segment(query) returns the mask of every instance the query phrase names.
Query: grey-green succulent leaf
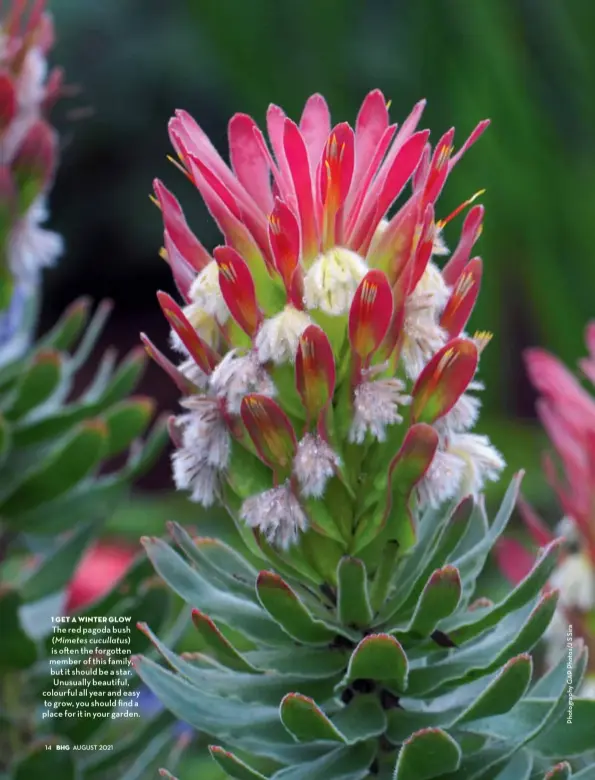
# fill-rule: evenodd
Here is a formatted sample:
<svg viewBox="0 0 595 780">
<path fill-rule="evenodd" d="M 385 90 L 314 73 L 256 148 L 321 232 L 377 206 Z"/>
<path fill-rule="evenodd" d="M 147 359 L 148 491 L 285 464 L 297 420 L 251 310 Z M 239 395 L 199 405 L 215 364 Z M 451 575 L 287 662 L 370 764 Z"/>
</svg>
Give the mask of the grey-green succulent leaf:
<svg viewBox="0 0 595 780">
<path fill-rule="evenodd" d="M 408 550 L 391 543 L 375 562 L 367 549 L 360 556 L 337 554 L 338 565 L 321 584 L 318 575 L 300 574 L 301 560 L 272 549 L 252 534 L 267 560 L 260 563 L 250 552 L 243 556 L 240 535 L 235 549 L 214 540 L 192 537 L 174 525 L 170 530 L 182 556 L 160 540 L 146 540 L 147 550 L 157 572 L 191 607 L 200 642 L 196 653 L 176 654 L 145 625 L 143 629 L 171 671 L 147 658 L 135 661 L 139 676 L 174 714 L 222 743 L 212 754 L 230 777 L 283 780 L 356 779 L 522 780 L 547 771 L 561 758 L 595 748 L 587 726 L 563 733 L 566 683 L 565 662 L 534 683 L 531 651 L 545 631 L 556 608 L 557 592 L 542 592 L 556 559 L 559 544 L 547 546 L 523 582 L 494 606 L 468 606 L 487 556 L 505 527 L 518 494 L 519 478 L 514 480 L 493 523 L 488 522 L 482 500 L 455 500 L 441 511 L 432 508 L 416 519 L 417 542 Z M 578 687 L 585 671 L 586 653 L 580 645 L 574 655 L 573 679 Z M 574 717 L 588 725 L 591 719 L 590 704 L 576 699 Z M 262 773 L 261 759 L 273 760 L 278 769 Z"/>
</svg>

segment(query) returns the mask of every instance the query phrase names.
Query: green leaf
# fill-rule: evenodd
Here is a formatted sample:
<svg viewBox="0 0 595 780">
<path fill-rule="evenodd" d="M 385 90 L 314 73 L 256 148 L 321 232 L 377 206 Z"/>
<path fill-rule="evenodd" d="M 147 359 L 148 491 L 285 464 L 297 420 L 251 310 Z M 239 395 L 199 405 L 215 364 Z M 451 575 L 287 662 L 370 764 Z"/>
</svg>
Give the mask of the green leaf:
<svg viewBox="0 0 595 780">
<path fill-rule="evenodd" d="M 488 532 L 490 526 L 486 512 L 485 502 L 481 497 L 473 506 L 469 523 L 461 539 L 449 557 L 449 562 L 453 563 L 464 556 L 475 548 L 482 540 Z"/>
<path fill-rule="evenodd" d="M 413 732 L 421 729 L 438 727 L 443 728 L 448 728 L 460 712 L 460 708 L 454 708 L 429 712 L 423 711 L 410 711 L 393 708 L 387 712 L 387 737 L 394 745 L 405 741 Z"/>
<path fill-rule="evenodd" d="M 83 523 L 44 558 L 26 578 L 20 587 L 21 596 L 25 602 L 32 602 L 45 597 L 65 587 L 72 577 L 75 569 L 83 553 L 99 530 L 96 522 L 92 520 Z"/>
<path fill-rule="evenodd" d="M 402 610 L 402 606 L 410 599 L 412 607 L 417 601 L 418 595 L 427 581 L 428 577 L 436 567 L 432 566 L 423 580 L 423 574 L 428 568 L 435 545 L 446 525 L 452 522 L 454 513 L 457 512 L 457 502 L 453 501 L 440 509 L 430 508 L 424 512 L 417 528 L 417 540 L 415 544 L 400 561 L 393 579 L 394 583 L 398 585 L 380 611 L 376 621 L 376 625 L 383 625 L 389 622 L 394 615 Z M 418 583 L 418 591 L 413 591 Z M 473 512 L 479 511 L 476 506 Z"/>
<path fill-rule="evenodd" d="M 475 779 L 483 778 L 488 770 L 502 770 L 508 763 L 511 757 L 525 745 L 531 742 L 531 752 L 535 751 L 535 738 L 554 724 L 567 706 L 565 681 L 566 677 L 566 658 L 562 658 L 555 668 L 554 675 L 558 682 L 558 695 L 553 698 L 541 699 L 527 698 L 521 699 L 509 713 L 473 722 L 473 733 L 483 734 L 489 737 L 491 746 L 464 758 L 461 767 L 462 775 Z M 574 661 L 573 673 L 586 663 L 586 653 L 582 652 Z"/>
<path fill-rule="evenodd" d="M 19 616 L 19 609 L 21 605 L 21 599 L 19 594 L 11 588 L 2 585 L 0 589 L 0 624 L 2 628 L 2 639 L 0 643 L 0 670 L 26 669 L 34 664 L 37 658 L 37 650 L 35 644 L 22 628 Z"/>
<path fill-rule="evenodd" d="M 533 757 L 526 751 L 522 750 L 517 753 L 503 770 L 497 776 L 495 780 L 530 780 L 533 763 Z"/>
<path fill-rule="evenodd" d="M 144 537 L 141 541 L 157 572 L 171 588 L 189 604 L 199 610 L 207 610 L 214 619 L 243 632 L 250 638 L 265 644 L 277 644 L 286 645 L 291 644 L 291 640 L 263 610 L 253 603 L 218 588 L 204 579 L 165 543 L 159 539 Z"/>
<path fill-rule="evenodd" d="M 0 415 L 0 467 L 3 465 L 10 451 L 11 445 L 11 435 L 8 423 L 2 415 Z"/>
<path fill-rule="evenodd" d="M 593 766 L 592 764 L 586 767 L 577 773 L 571 775 L 572 780 L 590 780 L 593 776 Z"/>
<path fill-rule="evenodd" d="M 323 680 L 335 674 L 343 672 L 346 668 L 348 661 L 347 651 L 341 648 L 323 649 L 304 647 L 305 648 L 295 647 L 289 653 L 286 647 L 282 648 L 250 651 L 243 654 L 246 660 L 260 670 L 264 671 L 271 670 L 285 675 L 296 674 L 306 678 Z"/>
<path fill-rule="evenodd" d="M 255 494 L 271 488 L 272 484 L 272 477 L 271 470 L 253 453 L 249 451 L 238 442 L 234 441 L 231 447 L 231 456 L 228 470 L 229 474 L 227 482 L 236 495 L 242 499 L 246 499 Z"/>
<path fill-rule="evenodd" d="M 130 479 L 138 479 L 147 473 L 156 463 L 163 452 L 164 448 L 169 440 L 169 436 L 167 428 L 167 415 L 160 416 L 152 427 L 148 436 L 141 446 L 136 449 L 131 451 L 131 455 L 122 474 Z"/>
<path fill-rule="evenodd" d="M 97 400 L 105 408 L 129 396 L 133 391 L 142 377 L 147 365 L 148 357 L 142 347 L 138 347 L 132 349 L 124 358 L 106 387 Z"/>
<path fill-rule="evenodd" d="M 575 698 L 573 702 L 571 723 L 568 723 L 567 709 L 562 711 L 556 721 L 533 742 L 531 748 L 543 756 L 562 759 L 580 755 L 595 750 L 595 700 Z M 568 691 L 564 693 L 568 698 Z"/>
<path fill-rule="evenodd" d="M 291 579 L 296 579 L 311 585 L 316 589 L 324 583 L 324 577 L 319 573 L 306 555 L 303 548 L 306 534 L 302 537 L 300 545 L 295 545 L 281 554 L 265 539 L 263 534 L 256 531 L 249 531 L 255 540 L 260 554 L 272 564 L 273 568 Z M 324 539 L 310 530 L 309 534 L 310 548 L 315 547 L 318 542 Z"/>
<path fill-rule="evenodd" d="M 288 732 L 294 736 L 297 741 L 312 742 L 319 740 L 325 740 L 345 743 L 345 738 L 316 704 L 313 699 L 297 693 L 289 693 L 282 699 L 280 706 L 280 713 L 281 721 Z"/>
<path fill-rule="evenodd" d="M 458 568 L 463 582 L 474 586 L 477 578 L 483 570 L 488 556 L 497 541 L 507 526 L 517 501 L 521 482 L 525 472 L 519 472 L 513 479 L 504 497 L 494 520 L 479 542 L 461 555 L 459 550 L 454 550 L 452 563 Z M 462 544 L 466 541 L 464 536 L 460 543 Z"/>
<path fill-rule="evenodd" d="M 155 769 L 155 763 L 159 764 L 166 759 L 168 751 L 168 747 L 174 742 L 174 737 L 169 730 L 159 734 L 149 742 L 145 744 L 136 756 L 133 762 L 127 767 L 125 772 L 119 776 L 118 780 L 143 780 L 148 776 L 152 776 Z"/>
<path fill-rule="evenodd" d="M 346 549 L 347 545 L 335 518 L 329 509 L 326 502 L 322 499 L 306 498 L 303 503 L 307 514 L 310 519 L 310 527 L 321 535 L 338 542 L 342 549 Z M 324 497 L 326 500 L 328 493 L 328 485 Z"/>
<path fill-rule="evenodd" d="M 6 409 L 6 418 L 10 420 L 17 420 L 48 401 L 60 387 L 63 379 L 63 365 L 61 356 L 57 351 L 39 351 L 34 357 L 30 365 L 26 367 L 15 389 L 11 404 Z"/>
<path fill-rule="evenodd" d="M 97 478 L 88 478 L 82 481 L 71 490 L 50 502 L 41 505 L 19 515 L 18 522 L 20 530 L 53 535 L 66 531 L 82 517 L 91 520 L 102 520 L 111 515 L 123 498 L 129 486 L 129 475 L 124 469 L 114 475 Z"/>
<path fill-rule="evenodd" d="M 533 663 L 530 654 L 521 654 L 507 662 L 494 679 L 471 705 L 455 720 L 454 724 L 458 725 L 479 719 L 508 712 L 522 699 L 530 684 L 533 670 Z"/>
<path fill-rule="evenodd" d="M 192 620 L 205 646 L 204 652 L 226 668 L 233 669 L 237 671 L 254 672 L 258 671 L 252 665 L 248 663 L 227 638 L 223 636 L 215 624 L 208 616 L 196 609 L 192 610 Z"/>
<path fill-rule="evenodd" d="M 350 657 L 347 672 L 341 684 L 347 684 L 356 680 L 368 680 L 384 682 L 399 691 L 406 691 L 408 683 L 408 662 L 404 650 L 395 638 L 387 634 L 373 634 L 365 637 L 357 646 Z"/>
<path fill-rule="evenodd" d="M 403 581 L 399 577 L 398 588 L 398 599 L 393 600 L 393 610 L 398 604 L 398 611 L 403 612 L 416 607 L 423 590 L 432 574 L 447 563 L 451 554 L 469 527 L 474 513 L 478 511 L 472 498 L 468 497 L 455 507 L 453 511 L 448 514 L 444 522 L 435 528 L 434 538 L 427 538 L 424 543 L 425 553 L 418 566 L 414 571 L 407 570 L 408 578 L 403 571 Z"/>
<path fill-rule="evenodd" d="M 167 663 L 203 693 L 224 697 L 230 697 L 246 704 L 257 704 L 278 706 L 281 699 L 286 695 L 288 690 L 299 688 L 304 690 L 304 695 L 319 695 L 325 700 L 332 696 L 334 685 L 339 676 L 331 677 L 323 681 L 309 682 L 295 673 L 287 676 L 276 675 L 269 672 L 264 674 L 258 673 L 231 672 L 220 668 L 208 660 L 200 653 L 186 653 L 180 656 L 168 649 L 146 625 L 141 623 L 138 627 L 150 640 Z"/>
<path fill-rule="evenodd" d="M 289 636 L 304 644 L 317 645 L 328 645 L 335 637 L 335 632 L 321 622 L 314 619 L 298 596 L 280 576 L 272 572 L 262 571 L 258 574 L 256 588 L 260 602 L 269 615 L 280 625 Z"/>
<path fill-rule="evenodd" d="M 376 749 L 375 740 L 367 743 L 361 743 L 351 746 L 342 746 L 314 761 L 300 764 L 281 770 L 273 775 L 271 780 L 331 780 L 362 780 L 370 775 L 368 771 L 373 760 Z"/>
<path fill-rule="evenodd" d="M 23 758 L 19 760 L 13 770 L 12 776 L 14 780 L 38 780 L 43 777 L 65 780 L 78 780 L 78 774 L 71 749 L 59 751 L 58 746 L 66 744 L 57 739 L 50 738 L 37 743 Z"/>
<path fill-rule="evenodd" d="M 376 694 L 367 695 L 358 693 L 349 703 L 333 717 L 333 723 L 349 743 L 361 742 L 384 734 L 387 724 L 386 714 L 382 707 L 379 698 Z"/>
<path fill-rule="evenodd" d="M 0 504 L 0 514 L 6 519 L 13 521 L 25 512 L 53 499 L 67 492 L 97 467 L 103 454 L 107 436 L 106 428 L 100 421 L 90 421 L 81 425 L 77 431 L 57 452 L 53 452 L 34 472 L 27 475 Z"/>
<path fill-rule="evenodd" d="M 83 404 L 74 402 L 38 419 L 22 420 L 14 427 L 14 442 L 16 446 L 23 448 L 44 444 L 70 432 L 77 425 L 101 413 L 104 408 L 100 403 L 94 404 Z"/>
<path fill-rule="evenodd" d="M 383 548 L 380 554 L 380 561 L 372 582 L 370 593 L 370 601 L 373 612 L 376 613 L 386 601 L 392 584 L 392 580 L 395 570 L 397 564 L 399 547 L 396 541 L 386 543 Z"/>
<path fill-rule="evenodd" d="M 204 537 L 191 538 L 187 531 L 177 523 L 168 523 L 167 528 L 172 538 L 206 579 L 213 580 L 220 587 L 228 589 L 252 600 L 257 600 L 255 587 L 258 571 L 232 548 L 219 539 Z"/>
<path fill-rule="evenodd" d="M 412 662 L 409 677 L 409 693 L 425 694 L 431 691 L 436 695 L 454 681 L 463 682 L 471 681 L 498 669 L 512 657 L 530 650 L 542 636 L 554 613 L 558 594 L 551 592 L 540 597 L 536 605 L 532 603 L 526 608 L 513 613 L 502 621 L 498 632 L 491 632 L 477 642 L 450 653 L 445 659 L 428 666 Z"/>
<path fill-rule="evenodd" d="M 113 303 L 108 300 L 103 300 L 97 307 L 84 333 L 83 337 L 72 358 L 72 368 L 76 371 L 87 361 L 104 328 L 113 308 Z"/>
<path fill-rule="evenodd" d="M 207 733 L 217 733 L 219 738 L 232 746 L 246 750 L 256 755 L 266 756 L 283 762 L 300 761 L 317 752 L 311 745 L 297 745 L 281 724 L 278 714 L 278 707 L 256 705 L 250 706 L 239 706 L 236 700 L 207 694 L 178 675 L 173 674 L 146 658 L 136 657 L 132 661 L 139 676 L 177 718 Z"/>
<path fill-rule="evenodd" d="M 12 275 L 5 262 L 5 251 L 3 246 L 1 259 L 0 260 L 0 314 L 4 314 L 5 311 L 9 306 L 13 296 L 14 288 L 14 281 Z M 1 237 L 4 242 L 4 235 L 5 225 L 7 221 L 5 209 L 5 201 L 2 205 L 1 223 L 2 231 Z"/>
<path fill-rule="evenodd" d="M 64 312 L 58 321 L 48 333 L 40 339 L 39 346 L 42 348 L 52 348 L 61 351 L 67 351 L 72 347 L 83 331 L 89 317 L 91 305 L 91 300 L 85 297 L 81 297 L 73 302 Z"/>
<path fill-rule="evenodd" d="M 455 740 L 448 734 L 440 729 L 423 729 L 413 734 L 403 745 L 399 754 L 393 777 L 393 780 L 429 780 L 440 777 L 446 772 L 454 772 L 459 768 L 461 760 L 461 749 Z"/>
<path fill-rule="evenodd" d="M 524 606 L 529 600 L 535 597 L 546 583 L 558 560 L 561 542 L 557 538 L 539 552 L 532 570 L 502 601 L 485 611 L 467 612 L 446 622 L 443 628 L 457 643 L 463 643 L 482 633 L 491 627 L 496 625 L 509 613 Z"/>
<path fill-rule="evenodd" d="M 266 780 L 266 777 L 259 772 L 249 766 L 232 753 L 225 750 L 219 746 L 209 746 L 209 752 L 211 756 L 226 773 L 230 777 L 236 780 Z"/>
<path fill-rule="evenodd" d="M 565 667 L 560 658 L 560 662 L 549 669 L 536 682 L 532 687 L 530 693 L 531 698 L 548 698 L 557 697 L 562 686 L 568 683 L 568 678 L 564 671 Z M 573 665 L 572 680 L 575 690 L 577 690 L 581 684 L 586 667 L 586 663 L 588 656 L 588 649 L 583 639 L 579 638 L 574 640 L 572 661 Z M 565 656 L 567 662 L 569 657 Z"/>
<path fill-rule="evenodd" d="M 342 624 L 355 627 L 366 627 L 371 623 L 373 616 L 367 585 L 367 573 L 364 563 L 358 559 L 344 556 L 339 562 L 337 572 L 338 590 L 337 603 L 338 617 Z"/>
<path fill-rule="evenodd" d="M 432 727 L 450 728 L 464 723 L 509 711 L 524 696 L 529 680 L 525 680 L 524 675 L 530 678 L 531 664 L 527 664 L 525 660 L 528 656 L 520 656 L 512 660 L 492 676 L 458 687 L 455 694 L 446 693 L 442 702 L 442 697 L 434 697 L 432 711 L 411 711 L 394 708 L 388 712 L 388 738 L 395 744 L 404 741 L 415 730 Z"/>
<path fill-rule="evenodd" d="M 112 457 L 123 451 L 135 440 L 144 433 L 154 412 L 155 404 L 151 399 L 143 397 L 126 399 L 112 407 L 100 418 L 106 423 L 108 434 L 108 442 L 104 458 Z"/>
<path fill-rule="evenodd" d="M 352 555 L 359 555 L 363 558 L 369 559 L 369 552 L 370 548 L 375 551 L 378 547 L 382 548 L 384 539 L 388 536 L 388 532 L 385 521 L 385 507 L 380 499 L 373 503 L 369 508 L 363 511 L 358 521 L 353 541 L 349 550 Z M 408 527 L 411 522 L 411 514 L 406 501 L 401 497 L 391 506 L 391 528 L 397 525 L 401 529 L 401 524 L 406 523 Z M 392 542 L 402 546 L 404 539 L 387 539 L 388 542 Z"/>
<path fill-rule="evenodd" d="M 103 776 L 106 771 L 116 768 L 128 759 L 132 759 L 140 754 L 143 748 L 161 734 L 167 731 L 175 722 L 174 716 L 166 710 L 162 710 L 151 717 L 144 713 L 141 724 L 130 733 L 118 740 L 110 751 L 96 751 L 89 755 L 84 765 L 85 773 L 85 780 Z"/>
<path fill-rule="evenodd" d="M 113 376 L 117 363 L 118 354 L 116 348 L 110 347 L 103 353 L 96 367 L 95 372 L 91 380 L 83 392 L 78 399 L 80 403 L 95 403 L 100 400 L 102 396 L 106 391 Z"/>
<path fill-rule="evenodd" d="M 410 623 L 407 628 L 407 632 L 424 637 L 429 635 L 435 630 L 438 623 L 456 610 L 461 597 L 461 583 L 458 570 L 454 566 L 448 565 L 432 573 L 421 595 Z"/>
<path fill-rule="evenodd" d="M 146 365 L 145 357 L 140 350 L 133 350 L 128 357 L 124 360 L 100 397 L 91 402 L 83 401 L 78 401 L 60 409 L 56 412 L 35 420 L 20 422 L 14 433 L 15 444 L 22 447 L 27 447 L 59 436 L 70 430 L 77 424 L 102 413 L 113 404 L 130 394 L 136 385 Z"/>
</svg>

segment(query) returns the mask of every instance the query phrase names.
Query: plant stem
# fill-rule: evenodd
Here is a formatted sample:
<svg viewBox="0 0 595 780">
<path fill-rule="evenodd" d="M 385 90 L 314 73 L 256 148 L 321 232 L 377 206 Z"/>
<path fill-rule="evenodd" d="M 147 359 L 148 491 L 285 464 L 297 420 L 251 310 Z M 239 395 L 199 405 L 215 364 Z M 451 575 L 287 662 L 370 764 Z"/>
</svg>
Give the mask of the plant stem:
<svg viewBox="0 0 595 780">
<path fill-rule="evenodd" d="M 21 695 L 21 691 L 19 675 L 13 672 L 7 672 L 2 677 L 0 681 L 0 690 L 3 713 L 9 723 L 6 732 L 8 747 L 8 753 L 6 763 L 7 767 L 20 751 L 21 745 L 18 723 L 21 703 L 20 699 Z"/>
</svg>

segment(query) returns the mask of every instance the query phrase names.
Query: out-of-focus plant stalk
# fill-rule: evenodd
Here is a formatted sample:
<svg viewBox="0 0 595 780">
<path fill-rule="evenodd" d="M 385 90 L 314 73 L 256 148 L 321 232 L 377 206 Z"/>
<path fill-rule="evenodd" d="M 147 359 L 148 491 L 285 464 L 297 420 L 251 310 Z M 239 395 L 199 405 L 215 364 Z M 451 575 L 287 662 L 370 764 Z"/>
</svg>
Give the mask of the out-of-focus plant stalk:
<svg viewBox="0 0 595 780">
<path fill-rule="evenodd" d="M 48 215 L 46 199 L 54 176 L 57 160 L 57 134 L 47 120 L 48 112 L 60 93 L 63 73 L 58 68 L 48 72 L 47 55 L 53 44 L 53 25 L 42 0 L 29 4 L 23 0 L 15 0 L 0 19 L 0 363 L 13 356 L 26 341 L 17 339 L 28 307 L 34 299 L 39 285 L 41 269 L 54 263 L 62 250 L 61 236 L 42 227 Z"/>
<path fill-rule="evenodd" d="M 538 415 L 555 451 L 555 460 L 548 453 L 544 457 L 544 471 L 550 484 L 556 493 L 563 515 L 556 532 L 565 539 L 565 552 L 550 579 L 550 585 L 560 590 L 559 607 L 546 635 L 548 664 L 553 665 L 566 650 L 567 642 L 582 636 L 591 652 L 589 672 L 581 693 L 595 698 L 595 401 L 578 380 L 557 358 L 544 350 L 535 348 L 527 351 L 525 357 L 530 380 L 539 394 L 537 405 Z M 515 583 L 521 581 L 534 564 L 534 555 L 516 540 L 506 539 L 500 542 L 497 550 L 501 570 Z M 540 548 L 549 544 L 555 536 L 528 503 L 521 500 L 519 507 L 533 542 Z M 586 328 L 588 356 L 579 361 L 581 372 L 590 382 L 595 383 L 595 321 Z"/>
</svg>

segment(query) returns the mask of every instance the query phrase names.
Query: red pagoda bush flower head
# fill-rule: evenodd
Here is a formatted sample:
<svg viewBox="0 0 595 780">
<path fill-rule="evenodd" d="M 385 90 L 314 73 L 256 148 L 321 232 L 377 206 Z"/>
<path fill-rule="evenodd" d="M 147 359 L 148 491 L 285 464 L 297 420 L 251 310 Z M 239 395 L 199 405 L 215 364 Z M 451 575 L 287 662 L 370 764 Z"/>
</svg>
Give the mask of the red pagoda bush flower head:
<svg viewBox="0 0 595 780">
<path fill-rule="evenodd" d="M 345 533 L 367 536 L 372 515 L 378 528 L 386 524 L 395 489 L 426 505 L 436 505 L 460 493 L 478 495 L 487 480 L 496 478 L 505 463 L 486 437 L 471 432 L 479 413 L 476 373 L 485 335 L 470 336 L 464 331 L 479 293 L 482 261 L 470 255 L 482 229 L 483 207 L 476 204 L 466 215 L 458 245 L 442 269 L 433 258 L 448 253 L 441 231 L 448 220 L 436 217 L 437 202 L 451 170 L 489 124 L 482 121 L 456 152 L 451 129 L 431 149 L 428 130 L 417 130 L 425 103 L 420 101 L 400 127 L 390 123 L 385 97 L 376 89 L 365 98 L 353 129 L 345 121 L 332 127 L 327 102 L 318 94 L 308 100 L 298 125 L 274 105 L 266 112 L 269 144 L 251 117 L 238 113 L 229 122 L 230 167 L 223 161 L 203 131 L 185 111 L 177 111 L 168 128 L 182 171 L 195 184 L 226 241 L 210 254 L 189 228 L 178 201 L 160 181 L 155 181 L 155 197 L 164 219 L 164 256 L 170 265 L 184 305 L 161 292 L 158 299 L 172 328 L 172 345 L 185 359 L 176 367 L 144 337 L 147 348 L 182 390 L 184 413 L 171 422 L 176 450 L 173 461 L 176 484 L 205 506 L 222 499 L 240 523 L 255 530 L 275 545 L 286 548 L 306 534 L 337 535 L 328 526 L 326 500 L 335 494 L 355 509 L 352 527 Z"/>
</svg>

